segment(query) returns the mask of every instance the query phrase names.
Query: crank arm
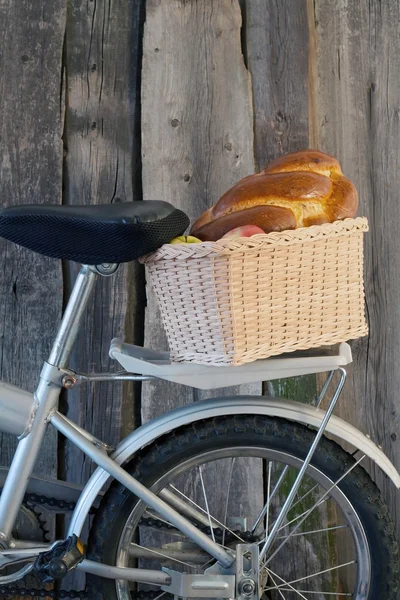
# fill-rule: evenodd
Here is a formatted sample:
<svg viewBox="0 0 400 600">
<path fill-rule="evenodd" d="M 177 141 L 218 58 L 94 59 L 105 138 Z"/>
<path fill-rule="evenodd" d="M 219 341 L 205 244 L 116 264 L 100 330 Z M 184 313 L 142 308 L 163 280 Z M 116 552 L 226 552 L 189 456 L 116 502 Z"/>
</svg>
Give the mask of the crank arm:
<svg viewBox="0 0 400 600">
<path fill-rule="evenodd" d="M 30 563 L 24 567 L 19 571 L 10 575 L 2 576 L 0 576 L 0 586 L 3 586 L 14 582 L 22 579 L 28 575 L 33 569 L 33 563 Z"/>
<path fill-rule="evenodd" d="M 53 544 L 48 544 L 45 546 L 40 546 L 21 548 L 13 548 L 7 549 L 0 551 L 0 570 L 15 564 L 20 564 L 18 563 L 29 561 L 33 562 L 40 553 L 51 550 L 58 542 L 54 542 Z"/>
<path fill-rule="evenodd" d="M 0 566 L 0 572 L 10 567 L 18 566 L 27 563 L 27 562 L 32 563 L 34 562 L 35 557 L 27 557 L 23 558 L 17 558 L 14 560 L 11 559 L 6 562 Z M 1 578 L 0 576 L 0 580 L 1 582 Z"/>
</svg>

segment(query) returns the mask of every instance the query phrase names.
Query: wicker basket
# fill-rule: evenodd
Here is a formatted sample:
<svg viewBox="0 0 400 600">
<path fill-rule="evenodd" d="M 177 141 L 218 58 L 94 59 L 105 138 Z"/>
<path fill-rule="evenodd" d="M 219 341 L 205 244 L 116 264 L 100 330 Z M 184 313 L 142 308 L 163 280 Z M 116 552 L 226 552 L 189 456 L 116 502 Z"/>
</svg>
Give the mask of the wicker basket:
<svg viewBox="0 0 400 600">
<path fill-rule="evenodd" d="M 170 347 L 172 360 L 211 365 L 238 365 L 278 354 L 345 341 L 367 334 L 364 306 L 363 271 L 363 233 L 369 230 L 366 218 L 356 218 L 318 226 L 231 240 L 183 245 L 165 245 L 155 252 L 142 258 L 157 298 Z"/>
</svg>

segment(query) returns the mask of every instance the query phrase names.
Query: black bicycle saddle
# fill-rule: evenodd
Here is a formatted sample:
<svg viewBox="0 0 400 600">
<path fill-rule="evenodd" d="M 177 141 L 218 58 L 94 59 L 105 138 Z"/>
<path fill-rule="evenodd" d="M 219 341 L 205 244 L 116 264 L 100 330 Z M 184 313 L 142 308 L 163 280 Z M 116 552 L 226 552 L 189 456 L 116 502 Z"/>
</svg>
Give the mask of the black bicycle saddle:
<svg viewBox="0 0 400 600">
<path fill-rule="evenodd" d="M 95 265 L 106 263 L 118 263 L 131 261 L 147 253 L 155 250 L 163 244 L 182 234 L 189 225 L 189 220 L 186 214 L 165 201 L 136 201 L 115 204 L 69 206 L 46 204 L 11 206 L 0 209 L 0 236 L 15 243 L 47 256 L 74 261 L 82 264 Z"/>
</svg>

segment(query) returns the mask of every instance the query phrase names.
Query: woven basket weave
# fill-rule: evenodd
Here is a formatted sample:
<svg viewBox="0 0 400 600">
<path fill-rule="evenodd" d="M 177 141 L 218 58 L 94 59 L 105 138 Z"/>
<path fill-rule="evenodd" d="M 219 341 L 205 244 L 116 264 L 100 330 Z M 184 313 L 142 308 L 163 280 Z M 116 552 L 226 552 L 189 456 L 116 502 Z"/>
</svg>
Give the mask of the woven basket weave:
<svg viewBox="0 0 400 600">
<path fill-rule="evenodd" d="M 282 353 L 326 345 L 357 338 L 368 333 L 364 310 L 363 263 L 363 233 L 369 230 L 367 218 L 356 218 L 297 230 L 257 235 L 252 237 L 197 244 L 166 245 L 140 260 L 146 264 L 149 278 L 156 294 L 170 347 L 172 360 L 211 365 L 238 365 Z"/>
</svg>

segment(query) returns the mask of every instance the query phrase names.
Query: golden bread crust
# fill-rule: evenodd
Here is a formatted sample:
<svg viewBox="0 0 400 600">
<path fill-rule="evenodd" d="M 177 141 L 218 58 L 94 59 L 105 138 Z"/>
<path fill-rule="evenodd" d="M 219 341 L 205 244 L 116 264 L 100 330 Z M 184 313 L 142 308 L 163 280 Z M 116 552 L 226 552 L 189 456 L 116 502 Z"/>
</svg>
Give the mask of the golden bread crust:
<svg viewBox="0 0 400 600">
<path fill-rule="evenodd" d="M 251 224 L 258 225 L 266 232 L 279 231 L 329 222 L 355 216 L 358 205 L 358 196 L 355 187 L 342 173 L 340 165 L 336 159 L 317 150 L 303 150 L 276 159 L 261 172 L 242 179 L 223 195 L 214 206 L 201 215 L 192 226 L 191 234 L 206 241 L 214 241 L 235 227 Z"/>
</svg>

